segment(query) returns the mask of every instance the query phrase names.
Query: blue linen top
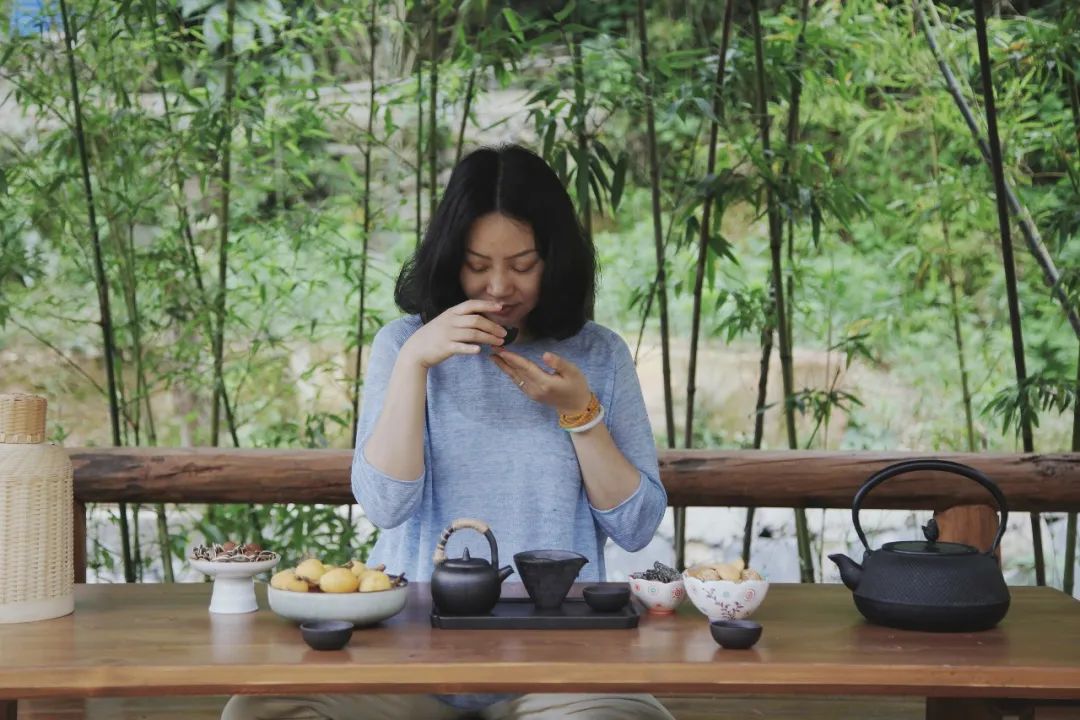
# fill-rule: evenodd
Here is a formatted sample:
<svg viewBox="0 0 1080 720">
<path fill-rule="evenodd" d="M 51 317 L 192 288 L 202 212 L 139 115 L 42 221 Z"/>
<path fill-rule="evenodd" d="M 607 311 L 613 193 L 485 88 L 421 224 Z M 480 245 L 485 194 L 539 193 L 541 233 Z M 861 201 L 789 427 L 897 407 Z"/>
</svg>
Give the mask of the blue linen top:
<svg viewBox="0 0 1080 720">
<path fill-rule="evenodd" d="M 580 581 L 605 580 L 604 547 L 607 537 L 629 552 L 643 548 L 653 537 L 667 506 L 666 492 L 660 482 L 656 447 L 630 350 L 618 334 L 590 320 L 574 337 L 515 343 L 508 348 L 545 368 L 540 356 L 548 350 L 576 364 L 605 409 L 604 422 L 621 453 L 640 473 L 638 488 L 618 506 L 603 511 L 590 505 L 574 448 L 568 433 L 557 425 L 557 410 L 528 398 L 488 357 L 489 353 L 452 356 L 428 371 L 423 471 L 419 477 L 405 480 L 386 475 L 367 462 L 363 449 L 380 412 L 400 346 L 423 324 L 415 314 L 388 323 L 374 337 L 367 369 L 352 474 L 352 489 L 369 520 L 381 530 L 368 564 L 385 563 L 388 572 L 423 582 L 431 578 L 433 553 L 443 530 L 457 517 L 477 518 L 489 523 L 497 541 L 500 565 L 512 564 L 512 555 L 523 550 L 570 549 L 589 558 L 579 576 Z M 447 543 L 447 557 L 459 557 L 467 545 L 472 556 L 491 559 L 487 541 L 469 529 L 456 532 Z M 456 696 L 447 700 L 456 706 L 476 709 L 502 697 Z"/>
</svg>

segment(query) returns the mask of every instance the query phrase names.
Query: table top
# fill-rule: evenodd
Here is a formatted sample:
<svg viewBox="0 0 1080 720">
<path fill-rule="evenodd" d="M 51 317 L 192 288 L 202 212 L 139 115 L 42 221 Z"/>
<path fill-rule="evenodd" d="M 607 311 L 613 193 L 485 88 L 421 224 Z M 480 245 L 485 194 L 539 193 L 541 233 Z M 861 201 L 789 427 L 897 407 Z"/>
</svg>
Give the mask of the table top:
<svg viewBox="0 0 1080 720">
<path fill-rule="evenodd" d="M 344 651 L 316 652 L 305 645 L 296 626 L 266 609 L 265 585 L 258 586 L 261 611 L 243 615 L 213 615 L 208 612 L 210 584 L 77 585 L 75 613 L 61 619 L 0 626 L 0 699 L 29 697 L 300 692 L 652 692 L 656 693 L 867 694 L 951 697 L 1010 697 L 1080 699 L 1080 603 L 1051 588 L 1014 587 L 1011 611 L 999 627 L 979 634 L 934 634 L 893 630 L 867 624 L 856 611 L 849 592 L 840 585 L 773 585 L 755 618 L 765 627 L 761 641 L 751 650 L 721 650 L 712 639 L 705 619 L 687 602 L 674 616 L 643 615 L 639 628 L 631 630 L 441 630 L 430 627 L 430 590 L 426 584 L 412 583 L 406 610 L 377 627 L 357 630 Z"/>
</svg>

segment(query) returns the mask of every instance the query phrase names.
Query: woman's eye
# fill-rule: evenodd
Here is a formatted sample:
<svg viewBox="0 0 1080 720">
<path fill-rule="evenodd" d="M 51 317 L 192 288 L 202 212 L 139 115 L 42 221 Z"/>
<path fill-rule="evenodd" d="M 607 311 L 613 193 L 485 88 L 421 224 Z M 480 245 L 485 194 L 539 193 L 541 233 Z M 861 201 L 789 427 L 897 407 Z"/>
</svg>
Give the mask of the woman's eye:
<svg viewBox="0 0 1080 720">
<path fill-rule="evenodd" d="M 533 263 L 523 267 L 514 267 L 513 270 L 518 273 L 526 273 L 530 271 L 536 267 L 536 263 Z"/>
<path fill-rule="evenodd" d="M 485 267 L 480 267 L 474 266 L 470 264 L 467 264 L 468 269 L 472 272 L 477 273 L 481 273 L 486 271 L 488 269 Z"/>
</svg>

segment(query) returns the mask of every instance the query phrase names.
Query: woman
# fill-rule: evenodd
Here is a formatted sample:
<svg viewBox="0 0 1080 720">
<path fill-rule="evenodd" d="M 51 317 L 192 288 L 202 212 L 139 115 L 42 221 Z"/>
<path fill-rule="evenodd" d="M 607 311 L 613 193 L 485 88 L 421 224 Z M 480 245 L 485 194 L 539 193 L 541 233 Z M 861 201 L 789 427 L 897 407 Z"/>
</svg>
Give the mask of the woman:
<svg viewBox="0 0 1080 720">
<path fill-rule="evenodd" d="M 399 275 L 394 300 L 408 315 L 383 327 L 374 338 L 367 372 L 352 475 L 353 489 L 369 520 L 382 530 L 369 560 L 423 582 L 431 577 L 433 551 L 442 532 L 457 517 L 476 517 L 490 524 L 505 558 L 523 550 L 549 548 L 573 550 L 589 558 L 580 580 L 604 580 L 604 547 L 607 537 L 631 552 L 647 545 L 667 507 L 651 429 L 630 352 L 618 334 L 591 322 L 596 270 L 594 249 L 578 223 L 571 200 L 554 172 L 536 155 L 516 145 L 475 151 L 457 165 L 421 245 Z M 577 717 L 586 720 L 672 717 L 650 696 L 563 695 L 469 696 L 335 696 L 231 700 L 223 718 L 459 718 L 468 714 L 492 719 Z M 471 532 L 458 532 L 449 539 L 448 556 L 459 556 L 467 543 L 473 555 L 487 555 L 487 542 Z"/>
</svg>

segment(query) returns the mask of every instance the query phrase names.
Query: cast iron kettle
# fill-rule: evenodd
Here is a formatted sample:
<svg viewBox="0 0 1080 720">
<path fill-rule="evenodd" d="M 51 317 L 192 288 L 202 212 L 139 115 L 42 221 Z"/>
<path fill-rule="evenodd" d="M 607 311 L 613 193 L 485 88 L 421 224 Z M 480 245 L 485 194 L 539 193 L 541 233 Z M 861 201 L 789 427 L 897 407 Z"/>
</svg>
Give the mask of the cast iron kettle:
<svg viewBox="0 0 1080 720">
<path fill-rule="evenodd" d="M 498 552 L 496 540 L 489 526 L 481 520 L 462 518 L 453 521 L 444 531 L 433 556 L 434 567 L 431 579 L 431 588 L 434 605 L 442 615 L 484 615 L 490 612 L 501 596 L 501 583 L 515 571 L 509 566 L 498 569 Z M 490 546 L 491 562 L 482 558 L 472 558 L 466 548 L 461 558 L 447 559 L 445 551 L 447 541 L 454 532 L 464 528 L 473 529 L 485 535 Z"/>
<path fill-rule="evenodd" d="M 1010 602 L 1010 596 L 995 554 L 1006 528 L 1007 510 L 1005 498 L 996 484 L 978 470 L 955 462 L 927 459 L 901 462 L 887 467 L 870 477 L 858 491 L 853 501 L 852 516 L 856 532 L 866 551 L 861 565 L 841 553 L 828 556 L 839 568 L 843 582 L 853 592 L 856 608 L 872 623 L 907 630 L 966 632 L 984 630 L 994 626 L 1006 615 Z M 985 552 L 966 544 L 937 541 L 938 527 L 933 519 L 924 527 L 925 541 L 903 541 L 886 543 L 879 550 L 870 550 L 859 520 L 860 505 L 871 490 L 890 478 L 916 471 L 937 471 L 963 476 L 979 483 L 991 493 L 1000 511 L 999 527 L 989 550 Z"/>
</svg>

